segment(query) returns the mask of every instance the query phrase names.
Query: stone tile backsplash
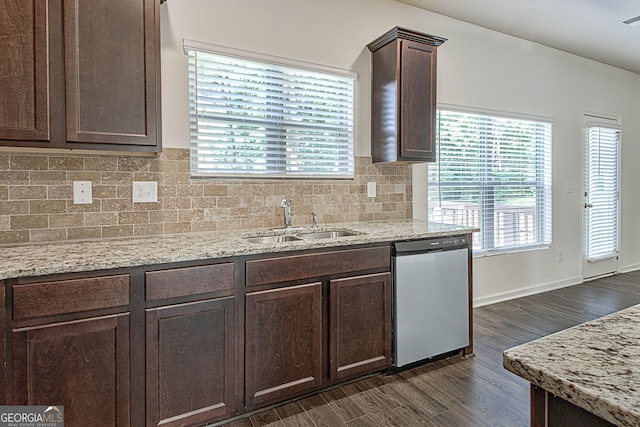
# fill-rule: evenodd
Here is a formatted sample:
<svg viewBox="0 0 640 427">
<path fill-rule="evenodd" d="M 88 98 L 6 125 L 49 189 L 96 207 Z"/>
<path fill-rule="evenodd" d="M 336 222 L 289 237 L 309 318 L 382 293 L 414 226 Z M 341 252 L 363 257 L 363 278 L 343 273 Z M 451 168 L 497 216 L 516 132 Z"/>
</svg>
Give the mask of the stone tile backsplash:
<svg viewBox="0 0 640 427">
<path fill-rule="evenodd" d="M 280 227 L 283 223 L 280 201 L 285 197 L 292 200 L 294 226 L 311 225 L 311 211 L 318 213 L 319 224 L 359 221 L 412 218 L 411 183 L 411 166 L 399 164 L 371 164 L 370 157 L 356 157 L 356 177 L 352 180 L 301 180 L 191 179 L 189 171 L 189 150 L 166 148 L 157 158 L 122 155 L 61 153 L 0 152 L 0 244 L 31 243 L 86 239 L 115 238 L 190 232 Z M 132 203 L 132 181 L 158 181 L 158 203 Z M 85 205 L 73 204 L 72 181 L 92 181 L 93 203 Z M 367 182 L 377 182 L 377 196 L 369 199 L 366 193 Z"/>
</svg>

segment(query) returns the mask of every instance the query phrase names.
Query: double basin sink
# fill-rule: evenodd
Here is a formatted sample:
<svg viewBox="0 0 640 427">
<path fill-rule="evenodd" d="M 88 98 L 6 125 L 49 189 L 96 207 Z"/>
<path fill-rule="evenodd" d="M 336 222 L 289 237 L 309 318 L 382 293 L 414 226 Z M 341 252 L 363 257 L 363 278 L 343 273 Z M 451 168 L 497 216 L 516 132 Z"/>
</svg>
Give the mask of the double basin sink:
<svg viewBox="0 0 640 427">
<path fill-rule="evenodd" d="M 332 231 L 320 231 L 310 232 L 306 231 L 295 234 L 269 235 L 267 236 L 252 236 L 243 238 L 250 243 L 263 244 L 288 242 L 324 239 L 332 239 L 359 235 L 362 233 L 359 233 L 347 230 L 334 230 Z"/>
</svg>

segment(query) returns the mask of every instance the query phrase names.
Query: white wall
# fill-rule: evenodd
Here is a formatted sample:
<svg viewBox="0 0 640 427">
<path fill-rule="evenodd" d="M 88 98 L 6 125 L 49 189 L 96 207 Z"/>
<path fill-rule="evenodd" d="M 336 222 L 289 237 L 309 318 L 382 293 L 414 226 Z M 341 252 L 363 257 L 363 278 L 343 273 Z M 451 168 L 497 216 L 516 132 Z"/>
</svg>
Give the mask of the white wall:
<svg viewBox="0 0 640 427">
<path fill-rule="evenodd" d="M 187 38 L 328 65 L 354 69 L 360 75 L 356 85 L 356 118 L 355 135 L 357 155 L 370 155 L 370 55 L 365 45 L 396 25 L 444 37 L 449 40 L 438 50 L 438 101 L 443 103 L 551 117 L 555 118 L 553 146 L 553 243 L 552 249 L 474 259 L 475 303 L 480 304 L 579 282 L 581 277 L 580 257 L 581 179 L 581 115 L 583 110 L 596 111 L 622 117 L 623 125 L 621 211 L 621 269 L 628 270 L 640 268 L 640 221 L 635 220 L 640 208 L 640 168 L 635 165 L 640 156 L 640 75 L 628 72 L 546 47 L 491 31 L 390 0 L 169 0 L 162 7 L 162 72 L 163 144 L 167 147 L 188 147 L 188 110 L 187 61 L 182 49 L 182 39 Z M 424 217 L 426 210 L 426 166 L 414 166 L 414 216 Z M 575 193 L 565 194 L 566 181 L 574 182 Z M 555 260 L 558 249 L 564 251 L 564 261 L 559 263 Z"/>
</svg>

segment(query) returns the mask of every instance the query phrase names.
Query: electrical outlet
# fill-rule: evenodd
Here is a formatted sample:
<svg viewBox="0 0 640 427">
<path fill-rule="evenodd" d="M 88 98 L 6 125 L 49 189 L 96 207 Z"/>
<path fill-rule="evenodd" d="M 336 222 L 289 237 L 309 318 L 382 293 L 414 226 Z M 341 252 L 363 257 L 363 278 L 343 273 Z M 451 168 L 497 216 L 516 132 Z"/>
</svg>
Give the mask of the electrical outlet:
<svg viewBox="0 0 640 427">
<path fill-rule="evenodd" d="M 376 197 L 376 182 L 367 182 L 367 197 L 374 198 Z"/>
<path fill-rule="evenodd" d="M 140 182 L 133 181 L 133 202 L 136 203 L 150 202 L 152 203 L 157 202 L 157 182 L 153 181 L 138 181 Z"/>
<path fill-rule="evenodd" d="M 557 253 L 557 262 L 563 262 L 563 252 L 562 250 L 558 250 Z"/>
<path fill-rule="evenodd" d="M 92 185 L 91 181 L 73 181 L 73 204 L 92 204 Z"/>
</svg>

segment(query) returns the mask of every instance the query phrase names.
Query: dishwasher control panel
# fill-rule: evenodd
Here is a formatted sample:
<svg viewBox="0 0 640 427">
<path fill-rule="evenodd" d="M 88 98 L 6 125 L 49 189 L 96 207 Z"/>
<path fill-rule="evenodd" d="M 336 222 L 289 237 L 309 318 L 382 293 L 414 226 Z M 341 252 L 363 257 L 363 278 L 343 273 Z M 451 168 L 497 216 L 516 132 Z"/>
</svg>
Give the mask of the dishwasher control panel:
<svg viewBox="0 0 640 427">
<path fill-rule="evenodd" d="M 402 254 L 443 250 L 448 250 L 460 248 L 466 248 L 469 244 L 467 236 L 451 236 L 427 239 L 395 242 L 394 245 L 394 251 L 395 255 Z"/>
</svg>

